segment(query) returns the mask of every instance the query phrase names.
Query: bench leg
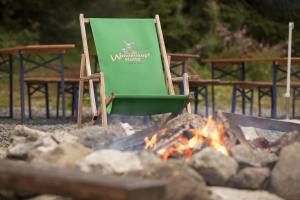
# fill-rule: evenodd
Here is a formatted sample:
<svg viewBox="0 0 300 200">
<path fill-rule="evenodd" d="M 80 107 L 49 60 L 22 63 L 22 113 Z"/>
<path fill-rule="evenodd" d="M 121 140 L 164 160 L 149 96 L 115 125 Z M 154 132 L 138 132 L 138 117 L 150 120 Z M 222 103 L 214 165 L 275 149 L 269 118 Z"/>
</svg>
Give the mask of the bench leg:
<svg viewBox="0 0 300 200">
<path fill-rule="evenodd" d="M 254 98 L 254 94 L 253 89 L 250 89 L 250 115 L 253 116 L 253 105 L 254 101 L 253 103 Z"/>
<path fill-rule="evenodd" d="M 57 89 L 56 104 L 56 118 L 60 117 L 59 116 L 59 110 L 60 104 L 59 106 L 60 102 L 60 86 L 58 82 L 57 84 Z"/>
<path fill-rule="evenodd" d="M 237 86 L 235 85 L 233 85 L 232 94 L 232 99 L 231 112 L 234 113 L 235 113 L 236 107 L 236 102 L 237 90 Z"/>
<path fill-rule="evenodd" d="M 200 88 L 197 87 L 195 88 L 194 89 L 194 101 L 195 99 L 194 104 L 195 104 L 194 107 L 194 113 L 197 114 L 198 112 L 199 97 L 199 93 L 198 89 Z"/>
<path fill-rule="evenodd" d="M 292 105 L 292 118 L 295 118 L 295 108 L 296 94 L 296 90 L 298 89 L 294 88 L 293 90 Z"/>
<path fill-rule="evenodd" d="M 209 112 L 208 108 L 209 110 L 209 105 L 208 92 L 208 88 L 206 85 L 204 89 L 205 91 L 204 90 L 205 94 L 205 114 L 207 118 L 209 113 Z"/>
<path fill-rule="evenodd" d="M 261 94 L 261 90 L 262 89 L 258 88 L 258 115 L 260 118 L 261 114 L 261 98 L 262 98 Z"/>
<path fill-rule="evenodd" d="M 50 118 L 49 105 L 49 96 L 48 83 L 46 83 L 44 84 L 45 90 L 45 97 L 46 111 L 46 118 L 49 119 Z"/>
<path fill-rule="evenodd" d="M 241 92 L 242 100 L 242 114 L 245 115 L 246 113 L 246 92 L 244 88 L 243 87 Z"/>
<path fill-rule="evenodd" d="M 71 107 L 71 116 L 74 117 L 75 109 L 75 84 L 72 84 L 71 88 L 72 86 L 71 91 L 72 98 Z"/>
<path fill-rule="evenodd" d="M 27 91 L 28 103 L 28 107 L 29 119 L 32 119 L 31 106 L 31 84 L 27 83 Z"/>
</svg>

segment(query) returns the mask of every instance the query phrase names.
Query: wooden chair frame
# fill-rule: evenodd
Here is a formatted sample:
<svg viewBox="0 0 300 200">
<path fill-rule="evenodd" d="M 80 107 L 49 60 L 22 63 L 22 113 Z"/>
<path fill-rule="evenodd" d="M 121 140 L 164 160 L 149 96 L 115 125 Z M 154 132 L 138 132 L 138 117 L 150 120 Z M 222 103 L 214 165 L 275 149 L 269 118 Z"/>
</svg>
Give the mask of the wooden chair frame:
<svg viewBox="0 0 300 200">
<path fill-rule="evenodd" d="M 78 113 L 77 124 L 79 128 L 82 127 L 82 120 L 83 98 L 83 93 L 84 83 L 87 82 L 89 83 L 89 88 L 90 100 L 93 118 L 92 117 L 92 121 L 93 125 L 98 118 L 101 113 L 102 121 L 102 127 L 107 127 L 107 114 L 106 107 L 113 101 L 114 95 L 112 92 L 108 98 L 106 98 L 105 93 L 105 88 L 104 73 L 102 72 L 95 74 L 91 74 L 91 67 L 86 34 L 85 23 L 89 23 L 89 18 L 84 18 L 84 14 L 80 14 L 79 18 L 82 38 L 83 49 L 83 53 L 81 56 L 80 72 L 79 89 Z M 160 22 L 159 15 L 155 15 L 154 21 L 156 25 L 156 27 L 163 64 L 166 83 L 169 95 L 175 95 L 174 89 L 171 76 L 170 69 L 170 57 L 167 56 L 163 35 Z M 94 88 L 93 80 L 99 80 L 100 99 L 100 103 L 99 110 L 97 111 L 95 99 Z M 182 77 L 177 77 L 172 80 L 182 80 L 184 87 L 184 95 L 189 95 L 188 75 L 185 73 Z M 187 112 L 191 113 L 190 98 L 185 106 L 187 108 Z"/>
</svg>

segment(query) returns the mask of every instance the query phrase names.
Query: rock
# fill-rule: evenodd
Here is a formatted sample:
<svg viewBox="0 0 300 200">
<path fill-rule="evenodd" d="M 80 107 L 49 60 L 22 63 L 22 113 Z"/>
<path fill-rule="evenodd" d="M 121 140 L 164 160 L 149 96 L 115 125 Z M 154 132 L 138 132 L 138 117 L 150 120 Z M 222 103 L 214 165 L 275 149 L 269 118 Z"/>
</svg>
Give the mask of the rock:
<svg viewBox="0 0 300 200">
<path fill-rule="evenodd" d="M 99 150 L 92 153 L 87 156 L 81 160 L 77 162 L 77 167 L 81 170 L 87 172 L 95 171 L 99 171 L 103 174 L 121 174 L 134 170 L 138 170 L 142 169 L 142 164 L 138 156 L 135 152 L 122 152 L 117 150 L 109 149 L 102 149 L 104 150 Z"/>
<path fill-rule="evenodd" d="M 211 185 L 221 185 L 219 186 L 225 185 L 229 178 L 235 174 L 238 168 L 238 164 L 235 160 L 228 156 L 224 155 L 213 148 L 207 147 L 200 152 L 195 154 L 191 159 L 189 162 L 190 166 L 203 176 L 207 183 Z"/>
<path fill-rule="evenodd" d="M 12 133 L 14 135 L 19 136 L 23 136 L 27 138 L 28 140 L 32 140 L 34 141 L 38 139 L 43 136 L 45 136 L 48 134 L 45 132 L 34 129 L 29 128 L 23 125 L 17 125 Z"/>
<path fill-rule="evenodd" d="M 278 159 L 278 158 L 275 154 L 271 153 L 261 150 L 254 150 L 250 149 L 243 145 L 236 145 L 231 149 L 232 153 L 232 156 L 240 165 L 245 166 L 261 167 L 270 166 L 274 164 Z"/>
<path fill-rule="evenodd" d="M 53 195 L 41 195 L 37 196 L 26 200 L 71 200 L 71 198 L 64 197 Z"/>
<path fill-rule="evenodd" d="M 219 187 L 208 187 L 210 195 L 210 200 L 285 200 L 277 196 L 266 191 L 260 190 L 260 191 L 240 190 L 235 189 L 231 188 Z"/>
<path fill-rule="evenodd" d="M 146 151 L 140 151 L 139 153 L 138 151 L 138 156 L 143 166 L 147 166 L 151 164 L 158 164 L 162 162 L 162 161 L 159 157 L 152 153 L 150 153 Z"/>
<path fill-rule="evenodd" d="M 7 148 L 0 147 L 0 160 L 3 159 L 5 159 L 7 155 Z"/>
<path fill-rule="evenodd" d="M 85 147 L 78 143 L 61 143 L 54 149 L 53 150 L 46 153 L 40 154 L 32 154 L 30 155 L 32 164 L 33 163 L 40 164 L 47 164 L 58 167 L 71 168 L 75 167 L 75 162 L 83 158 L 91 152 L 91 150 Z"/>
<path fill-rule="evenodd" d="M 49 135 L 53 138 L 51 139 L 55 140 L 58 143 L 64 142 L 68 143 L 72 143 L 77 142 L 79 138 L 76 136 L 70 134 L 64 131 L 56 131 L 53 133 Z"/>
<path fill-rule="evenodd" d="M 100 126 L 87 126 L 80 129 L 72 131 L 72 135 L 75 135 L 79 137 L 79 142 L 84 145 L 90 148 L 95 149 L 99 149 L 103 147 L 106 143 L 109 143 L 118 137 L 123 136 L 125 135 L 124 131 L 122 127 L 116 126 L 109 126 L 108 128 L 104 128 Z"/>
<path fill-rule="evenodd" d="M 168 162 L 163 162 L 156 164 L 149 165 L 142 170 L 130 172 L 128 175 L 142 177 L 148 179 L 162 180 L 166 181 L 166 189 L 165 200 L 208 200 L 208 195 L 205 182 L 204 180 L 198 173 L 183 162 L 175 161 L 166 161 Z"/>
<path fill-rule="evenodd" d="M 7 155 L 8 158 L 22 159 L 23 160 L 28 158 L 28 153 L 40 145 L 41 145 L 41 142 L 37 142 L 37 141 L 35 142 L 19 143 L 15 143 L 11 144 L 8 148 Z"/>
<path fill-rule="evenodd" d="M 294 131 L 282 135 L 279 139 L 269 145 L 271 146 L 273 151 L 279 153 L 280 151 L 283 147 L 296 142 L 300 142 L 300 131 Z"/>
<path fill-rule="evenodd" d="M 287 146 L 282 149 L 280 153 L 279 159 L 274 168 L 271 175 L 271 183 L 272 191 L 288 200 L 300 200 L 300 153 L 299 155 L 300 149 L 300 141 L 295 143 Z"/>
<path fill-rule="evenodd" d="M 264 185 L 264 184 L 269 176 L 270 178 L 271 173 L 269 169 L 270 168 L 260 168 L 250 167 L 246 167 L 238 172 L 238 173 L 231 178 L 230 181 L 229 185 L 236 188 L 245 189 L 263 189 Z"/>
</svg>

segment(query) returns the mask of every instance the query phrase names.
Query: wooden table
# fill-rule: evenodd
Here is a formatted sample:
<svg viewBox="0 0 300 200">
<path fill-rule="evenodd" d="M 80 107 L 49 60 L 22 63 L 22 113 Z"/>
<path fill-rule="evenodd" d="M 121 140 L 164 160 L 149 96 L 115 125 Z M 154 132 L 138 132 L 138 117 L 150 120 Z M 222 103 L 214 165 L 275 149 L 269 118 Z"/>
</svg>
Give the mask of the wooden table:
<svg viewBox="0 0 300 200">
<path fill-rule="evenodd" d="M 245 76 L 246 74 L 245 69 L 246 63 L 253 62 L 268 62 L 272 63 L 272 81 L 271 110 L 271 114 L 272 118 L 277 118 L 277 95 L 276 82 L 286 79 L 286 70 L 284 67 L 287 62 L 287 57 L 274 57 L 272 58 L 231 58 L 209 59 L 202 59 L 201 61 L 207 64 L 211 64 L 211 79 L 220 79 L 226 77 L 231 77 L 241 81 L 245 81 Z M 212 86 L 212 95 L 213 113 L 215 110 L 215 103 L 214 86 Z M 300 64 L 300 57 L 291 57 L 292 64 Z M 296 70 L 290 74 L 295 77 L 300 78 L 300 70 Z M 243 114 L 245 111 L 245 99 L 242 93 L 243 99 L 242 103 L 243 109 Z M 278 74 L 280 72 L 284 73 L 282 77 L 279 77 Z M 228 66 L 237 65 L 237 68 L 232 68 Z"/>
<path fill-rule="evenodd" d="M 8 63 L 10 70 L 9 69 L 10 85 L 10 117 L 13 117 L 13 88 L 12 83 L 13 66 L 12 59 L 13 55 L 17 56 L 19 63 L 20 94 L 21 116 L 21 122 L 23 123 L 25 119 L 24 84 L 24 78 L 25 74 L 33 71 L 39 68 L 43 68 L 43 67 L 55 72 L 59 75 L 61 79 L 61 83 L 62 105 L 63 120 L 65 120 L 65 106 L 64 83 L 64 55 L 67 49 L 75 48 L 75 44 L 57 44 L 55 45 L 31 45 L 9 48 L 4 48 L 0 49 L 0 56 L 4 61 Z M 59 61 L 59 70 L 52 64 L 56 61 Z M 33 65 L 25 70 L 25 63 Z M 33 58 L 32 55 L 34 55 L 40 59 Z M 45 57 L 51 55 L 51 58 Z"/>
<path fill-rule="evenodd" d="M 189 60 L 193 59 L 195 60 L 200 59 L 200 56 L 196 54 L 192 54 L 176 53 L 168 53 L 168 57 L 169 55 L 171 58 L 171 62 L 170 67 L 171 73 L 175 75 L 176 76 L 182 76 L 186 71 L 186 64 Z M 178 67 L 181 67 L 181 72 L 180 74 L 176 73 L 173 69 Z"/>
</svg>

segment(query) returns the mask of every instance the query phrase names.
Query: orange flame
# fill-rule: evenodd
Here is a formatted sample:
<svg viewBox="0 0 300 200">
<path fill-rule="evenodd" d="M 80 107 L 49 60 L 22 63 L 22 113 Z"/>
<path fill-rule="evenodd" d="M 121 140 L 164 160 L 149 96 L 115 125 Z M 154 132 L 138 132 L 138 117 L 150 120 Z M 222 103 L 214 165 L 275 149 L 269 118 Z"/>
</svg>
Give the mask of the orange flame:
<svg viewBox="0 0 300 200">
<path fill-rule="evenodd" d="M 175 157 L 180 156 L 186 159 L 191 157 L 194 150 L 198 148 L 203 144 L 209 145 L 219 151 L 225 155 L 229 154 L 227 149 L 224 143 L 224 132 L 223 125 L 218 123 L 213 120 L 211 116 L 207 119 L 206 125 L 200 130 L 194 129 L 187 129 L 193 136 L 189 139 L 182 135 L 178 136 L 170 147 L 158 149 L 157 152 L 160 156 L 162 160 L 167 160 L 171 156 Z M 153 149 L 159 140 L 156 132 L 151 138 L 145 137 L 144 142 L 145 140 L 145 149 Z M 160 134 L 161 137 L 167 134 L 168 129 L 163 129 Z"/>
</svg>

